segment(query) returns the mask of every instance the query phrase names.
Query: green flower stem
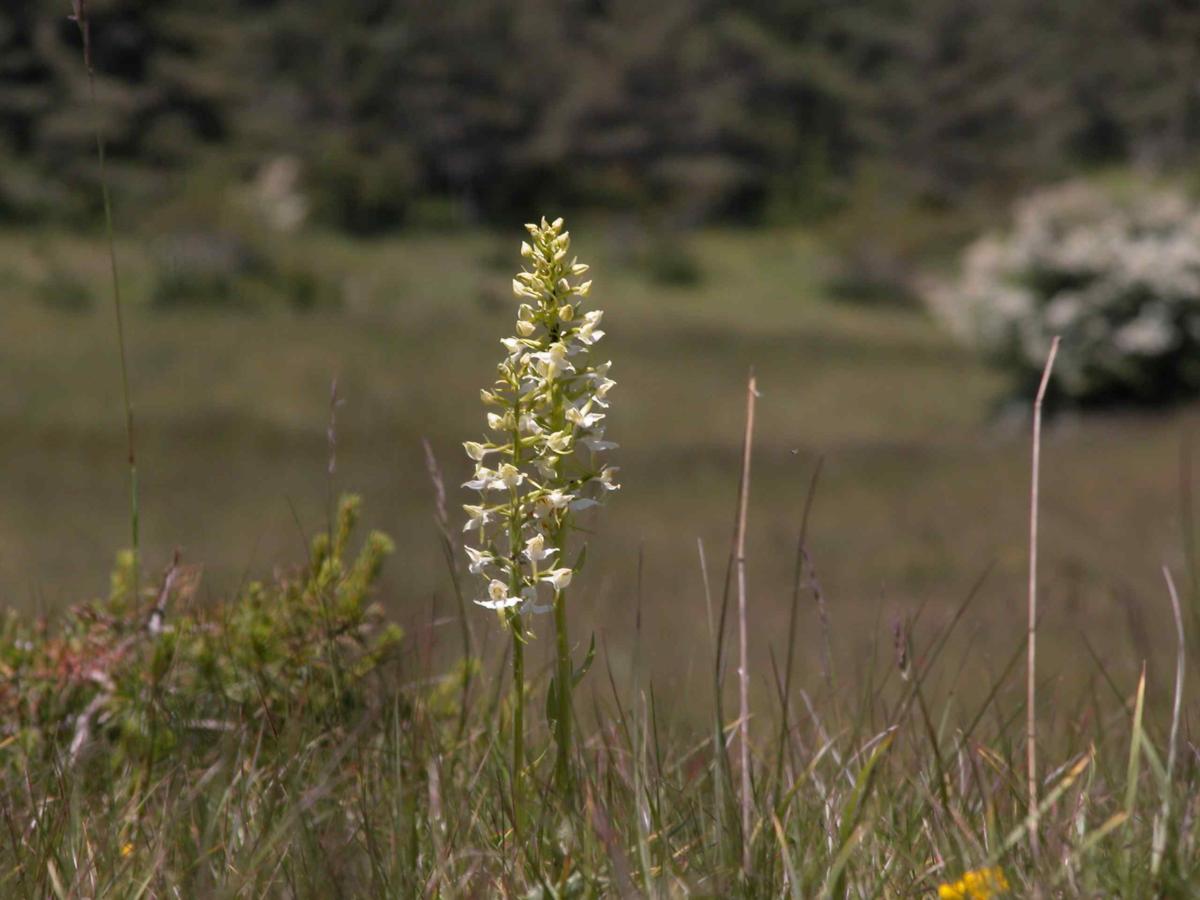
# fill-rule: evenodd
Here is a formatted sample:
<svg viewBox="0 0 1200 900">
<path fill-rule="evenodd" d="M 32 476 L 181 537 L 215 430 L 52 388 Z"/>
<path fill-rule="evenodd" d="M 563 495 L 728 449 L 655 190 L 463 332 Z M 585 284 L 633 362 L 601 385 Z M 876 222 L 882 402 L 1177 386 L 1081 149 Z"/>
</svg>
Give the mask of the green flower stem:
<svg viewBox="0 0 1200 900">
<path fill-rule="evenodd" d="M 556 591 L 554 598 L 554 617 L 556 637 L 557 673 L 556 783 L 561 794 L 566 796 L 571 789 L 570 750 L 571 746 L 573 670 L 571 659 L 566 612 L 566 591 Z M 566 400 L 561 385 L 555 382 L 550 389 L 553 427 L 561 430 L 566 424 L 564 411 Z M 553 542 L 557 550 L 557 565 L 564 565 L 564 555 L 569 518 L 565 514 L 553 536 Z M 554 466 L 556 482 L 562 483 L 563 478 L 563 460 L 559 459 Z"/>
<path fill-rule="evenodd" d="M 556 634 L 557 664 L 557 735 L 556 781 L 560 791 L 565 795 L 572 789 L 572 782 L 570 760 L 573 674 L 569 645 L 566 614 L 566 595 L 564 591 L 557 591 L 554 600 L 554 617 Z"/>
<path fill-rule="evenodd" d="M 512 757 L 513 768 L 512 775 L 512 796 L 514 833 L 518 841 L 521 835 L 524 753 L 524 644 L 519 613 L 508 612 L 508 625 L 512 632 L 513 648 L 513 683 L 514 701 Z"/>
<path fill-rule="evenodd" d="M 514 830 L 519 840 L 521 828 L 522 775 L 524 766 L 524 645 L 523 626 L 520 613 L 510 610 L 507 615 L 508 624 L 512 632 L 513 646 L 514 713 L 513 726 L 513 800 Z M 509 520 L 509 533 L 511 564 L 509 591 L 515 596 L 520 594 L 521 583 L 520 568 L 521 524 L 520 511 L 520 498 L 517 490 L 514 486 L 510 492 L 511 514 Z M 512 410 L 514 424 L 512 432 L 512 464 L 519 467 L 521 460 L 521 445 L 519 431 L 516 425 L 520 417 L 520 399 L 514 399 Z"/>
</svg>

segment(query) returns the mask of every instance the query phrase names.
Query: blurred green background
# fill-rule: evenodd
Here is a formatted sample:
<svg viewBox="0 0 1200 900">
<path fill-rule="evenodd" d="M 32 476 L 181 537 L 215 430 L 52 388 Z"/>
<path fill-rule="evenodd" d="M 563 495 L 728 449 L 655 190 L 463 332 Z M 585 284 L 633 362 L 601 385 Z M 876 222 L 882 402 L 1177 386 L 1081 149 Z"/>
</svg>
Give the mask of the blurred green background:
<svg viewBox="0 0 1200 900">
<path fill-rule="evenodd" d="M 951 339 L 918 302 L 924 277 L 949 272 L 966 242 L 1007 217 L 1010 201 L 1030 188 L 1068 176 L 1121 181 L 1145 173 L 1191 189 L 1200 127 L 1200 8 L 1186 0 L 1071 2 L 904 0 L 709 2 L 311 2 L 89 2 L 98 104 L 89 105 L 79 34 L 66 5 L 14 0 L 0 17 L 0 596 L 7 606 L 52 608 L 106 590 L 106 569 L 128 533 L 123 418 L 92 129 L 98 123 L 109 148 L 138 430 L 146 567 L 155 572 L 176 546 L 206 569 L 204 590 L 215 596 L 302 555 L 306 536 L 323 527 L 335 490 L 362 491 L 369 521 L 399 538 L 384 599 L 407 622 L 436 630 L 452 609 L 420 439 L 427 438 L 445 469 L 453 521 L 467 469 L 459 444 L 483 429 L 478 399 L 512 325 L 521 223 L 542 214 L 566 214 L 581 259 L 591 263 L 617 382 L 610 422 L 625 489 L 595 518 L 577 629 L 599 628 L 614 656 L 629 655 L 638 596 L 652 664 L 677 678 L 682 658 L 702 667 L 708 632 L 696 539 L 702 539 L 718 594 L 732 529 L 746 374 L 754 366 L 761 390 L 751 503 L 750 584 L 757 651 L 779 643 L 788 608 L 801 510 L 816 460 L 825 459 L 809 547 L 831 613 L 839 669 L 860 666 L 895 621 L 926 607 L 921 629 L 940 623 L 993 563 L 964 635 L 997 667 L 1023 637 L 1029 425 L 1010 378 Z M 1183 565 L 1186 532 L 1181 473 L 1197 411 L 1190 404 L 1056 417 L 1049 427 L 1044 457 L 1045 625 L 1055 651 L 1051 674 L 1088 662 L 1087 638 L 1111 665 L 1130 670 L 1169 634 L 1159 564 Z M 818 671 L 820 635 L 811 592 L 803 594 L 803 640 Z M 327 476 L 330 391 L 337 378 L 337 475 Z"/>
</svg>

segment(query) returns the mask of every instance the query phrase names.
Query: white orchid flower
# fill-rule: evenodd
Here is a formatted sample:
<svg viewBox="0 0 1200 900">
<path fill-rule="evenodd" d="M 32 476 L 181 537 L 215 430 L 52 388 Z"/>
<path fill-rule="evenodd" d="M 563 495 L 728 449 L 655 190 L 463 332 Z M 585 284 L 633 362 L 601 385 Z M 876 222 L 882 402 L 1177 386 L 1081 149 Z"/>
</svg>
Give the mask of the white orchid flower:
<svg viewBox="0 0 1200 900">
<path fill-rule="evenodd" d="M 519 339 L 515 337 L 510 337 L 502 340 L 501 342 L 509 352 L 508 361 L 510 365 L 519 369 L 525 365 L 528 354 L 526 345 Z"/>
<path fill-rule="evenodd" d="M 478 442 L 466 441 L 463 445 L 467 455 L 471 459 L 477 462 L 481 462 L 487 454 L 497 452 L 497 448 L 489 448 Z"/>
<path fill-rule="evenodd" d="M 605 333 L 597 328 L 603 314 L 602 310 L 593 310 L 586 314 L 582 323 L 576 331 L 575 336 L 581 343 L 590 346 L 602 339 Z"/>
<path fill-rule="evenodd" d="M 525 475 L 520 470 L 510 463 L 503 463 L 499 468 L 496 474 L 497 480 L 503 488 L 512 489 L 518 486 L 524 481 Z"/>
<path fill-rule="evenodd" d="M 538 298 L 538 293 L 517 279 L 514 278 L 512 282 L 512 288 L 515 296 L 520 297 L 534 299 Z"/>
<path fill-rule="evenodd" d="M 463 529 L 464 532 L 474 529 L 478 529 L 482 532 L 483 528 L 492 521 L 492 511 L 482 506 L 468 505 L 464 505 L 464 509 L 468 514 L 468 520 Z"/>
<path fill-rule="evenodd" d="M 534 505 L 534 516 L 538 519 L 543 519 L 558 510 L 566 508 L 575 495 L 556 489 L 538 497 Z"/>
<path fill-rule="evenodd" d="M 553 381 L 564 373 L 571 373 L 575 372 L 574 366 L 567 360 L 568 348 L 561 342 L 552 343 L 548 350 L 530 354 L 535 361 L 538 373 L 548 382 Z"/>
<path fill-rule="evenodd" d="M 597 405 L 606 408 L 608 407 L 607 394 L 617 383 L 613 379 L 604 378 L 595 385 L 592 392 L 593 402 Z"/>
<path fill-rule="evenodd" d="M 608 491 L 620 490 L 620 484 L 615 482 L 614 478 L 615 473 L 619 471 L 619 467 L 606 466 L 601 471 L 598 479 L 601 485 Z"/>
<path fill-rule="evenodd" d="M 546 446 L 555 453 L 560 455 L 564 455 L 570 452 L 572 437 L 568 432 L 563 431 L 553 433 L 545 437 Z"/>
<path fill-rule="evenodd" d="M 508 586 L 503 582 L 497 579 L 493 579 L 489 582 L 488 589 L 489 600 L 476 600 L 475 603 L 483 607 L 495 610 L 503 610 L 520 604 L 524 601 L 521 596 L 513 597 L 508 595 Z"/>
<path fill-rule="evenodd" d="M 530 561 L 536 563 L 546 559 L 553 555 L 557 552 L 557 548 L 545 546 L 545 538 L 543 534 L 538 533 L 526 541 L 526 548 L 523 554 Z"/>
<path fill-rule="evenodd" d="M 543 430 L 535 416 L 527 412 L 523 412 L 520 417 L 518 430 L 522 433 L 527 434 L 540 434 Z"/>
<path fill-rule="evenodd" d="M 550 584 L 557 591 L 561 591 L 568 587 L 574 574 L 573 569 L 565 567 L 550 570 L 541 576 L 541 580 Z"/>
<path fill-rule="evenodd" d="M 495 472 L 481 465 L 477 465 L 473 479 L 463 483 L 463 487 L 481 492 L 489 489 L 495 480 L 496 474 Z"/>
<path fill-rule="evenodd" d="M 567 421 L 579 428 L 585 429 L 589 429 L 597 422 L 605 418 L 605 414 L 601 413 L 593 413 L 587 410 L 590 404 L 582 409 L 574 407 L 569 408 L 564 415 Z"/>
<path fill-rule="evenodd" d="M 492 554 L 480 551 L 469 546 L 465 546 L 464 549 L 470 561 L 468 569 L 471 574 L 482 574 L 487 566 L 495 563 Z"/>
</svg>

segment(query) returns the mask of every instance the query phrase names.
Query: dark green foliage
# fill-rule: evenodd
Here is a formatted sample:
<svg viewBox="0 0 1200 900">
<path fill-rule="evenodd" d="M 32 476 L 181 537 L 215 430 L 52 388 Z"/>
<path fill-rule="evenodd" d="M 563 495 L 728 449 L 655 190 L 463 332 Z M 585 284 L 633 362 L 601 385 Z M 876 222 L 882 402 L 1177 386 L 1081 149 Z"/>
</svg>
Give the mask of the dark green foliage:
<svg viewBox="0 0 1200 900">
<path fill-rule="evenodd" d="M 149 300 L 154 308 L 166 311 L 194 308 L 221 308 L 251 311 L 273 306 L 283 306 L 299 313 L 338 306 L 342 299 L 332 273 L 318 268 L 282 243 L 273 242 L 254 233 L 240 234 L 237 230 L 217 230 L 177 233 L 158 242 L 155 255 L 155 273 Z"/>
<path fill-rule="evenodd" d="M 159 308 L 169 309 L 193 306 L 246 306 L 249 301 L 239 290 L 239 281 L 262 271 L 266 263 L 255 255 L 247 245 L 232 235 L 201 232 L 174 236 L 163 242 L 158 253 L 158 272 L 151 296 L 151 304 Z"/>
<path fill-rule="evenodd" d="M 92 286 L 65 266 L 54 265 L 49 268 L 44 278 L 34 286 L 34 294 L 39 301 L 47 307 L 65 312 L 78 313 L 91 310 L 95 304 L 95 300 Z"/>
<path fill-rule="evenodd" d="M 882 66 L 871 118 L 875 147 L 918 192 L 939 203 L 952 203 L 964 192 L 983 185 L 1003 189 L 1052 176 L 1071 160 L 1065 147 L 1086 125 L 1087 111 L 1074 101 L 1075 73 L 1066 63 L 1077 51 L 1070 8 L 1019 0 L 991 3 L 978 0 L 929 0 L 904 4 L 904 12 L 894 20 L 894 34 L 886 63 Z"/>
<path fill-rule="evenodd" d="M 693 287 L 703 280 L 703 271 L 699 261 L 689 249 L 680 235 L 670 236 L 657 236 L 644 247 L 637 260 L 639 265 L 651 281 L 663 285 L 677 287 Z"/>
<path fill-rule="evenodd" d="M 239 73 L 232 65 L 241 36 L 229 23 L 230 3 L 205 4 L 206 14 L 192 13 L 192 5 L 175 1 L 147 3 L 136 0 L 93 0 L 86 5 L 92 32 L 92 59 L 97 78 L 95 107 L 90 107 L 79 29 L 68 18 L 71 4 L 13 0 L 0 13 L 0 152 L 21 162 L 20 168 L 0 178 L 0 211 L 61 216 L 94 206 L 94 125 L 97 115 L 110 147 L 114 180 L 123 196 L 138 199 L 156 198 L 171 185 L 171 176 L 199 158 L 209 146 L 229 140 L 232 110 L 236 109 Z"/>
<path fill-rule="evenodd" d="M 667 214 L 676 225 L 719 216 L 813 217 L 835 209 L 864 164 L 885 161 L 909 191 L 924 199 L 956 204 L 979 190 L 1006 192 L 1084 163 L 1130 160 L 1176 166 L 1192 158 L 1200 128 L 1200 14 L 1189 0 L 1037 3 L 1030 0 L 801 0 L 614 2 L 357 0 L 348 4 L 223 0 L 198 6 L 177 0 L 91 0 L 98 109 L 90 111 L 78 29 L 66 19 L 69 5 L 13 0 L 0 13 L 0 216 L 78 218 L 95 213 L 92 126 L 96 114 L 109 144 L 115 193 L 129 206 L 183 192 L 198 167 L 218 161 L 226 182 L 250 178 L 279 156 L 298 159 L 312 219 L 365 234 L 435 218 L 455 222 L 529 217 L 534 209 L 576 204 Z"/>
<path fill-rule="evenodd" d="M 846 207 L 823 224 L 821 232 L 830 250 L 830 265 L 822 274 L 832 297 L 853 302 L 912 305 L 918 304 L 920 277 L 932 265 L 957 261 L 958 250 L 982 224 L 974 210 L 961 210 L 951 216 L 921 197 L 893 166 L 871 166 L 862 168 L 848 191 Z"/>
<path fill-rule="evenodd" d="M 345 144 L 334 138 L 319 144 L 319 154 L 312 160 L 308 184 L 314 207 L 314 214 L 319 221 L 348 232 L 366 234 L 405 224 L 417 189 L 418 174 L 410 151 L 402 145 L 390 145 L 373 152 Z"/>
</svg>

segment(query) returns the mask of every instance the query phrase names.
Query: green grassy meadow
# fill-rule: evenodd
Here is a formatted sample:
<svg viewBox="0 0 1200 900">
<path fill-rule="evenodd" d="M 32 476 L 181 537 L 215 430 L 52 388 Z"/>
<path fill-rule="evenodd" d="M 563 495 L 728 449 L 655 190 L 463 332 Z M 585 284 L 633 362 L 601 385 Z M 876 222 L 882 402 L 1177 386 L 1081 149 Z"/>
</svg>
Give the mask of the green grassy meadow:
<svg viewBox="0 0 1200 900">
<path fill-rule="evenodd" d="M 0 558 L 0 900 L 609 900 L 1075 900 L 1200 897 L 1200 543 L 1196 505 L 1200 395 L 1196 178 L 1200 17 L 1190 3 L 1093 5 L 862 3 L 291 4 L 72 2 L 55 11 L 19 0 L 0 14 Z M 582 213 L 522 227 L 513 210 L 560 201 Z M 958 344 L 930 310 L 936 306 L 1004 362 Z M 1036 406 L 1027 395 L 1049 351 Z"/>
<path fill-rule="evenodd" d="M 5 463 L 0 522 L 0 589 L 8 606 L 0 700 L 11 721 L 0 737 L 0 887 L 11 896 L 869 897 L 1188 896 L 1195 873 L 1195 764 L 1179 742 L 1171 713 L 1176 643 L 1160 565 L 1174 568 L 1190 612 L 1190 409 L 1052 418 L 1043 444 L 1039 819 L 1025 818 L 1023 717 L 1030 422 L 1001 375 L 953 344 L 918 307 L 832 298 L 825 288 L 829 252 L 818 235 L 800 231 L 705 231 L 686 239 L 697 273 L 665 283 L 645 269 L 635 235 L 603 221 L 578 225 L 577 252 L 591 263 L 617 382 L 609 422 L 624 489 L 588 519 L 588 562 L 570 588 L 575 662 L 596 635 L 596 665 L 575 690 L 576 735 L 563 781 L 551 773 L 552 626 L 533 618 L 524 689 L 528 758 L 515 776 L 508 749 L 514 731 L 505 628 L 471 603 L 480 585 L 465 576 L 472 663 L 462 665 L 463 621 L 441 551 L 422 437 L 442 464 L 453 533 L 469 470 L 460 442 L 481 435 L 480 386 L 489 382 L 515 308 L 508 290 L 521 234 L 431 234 L 362 243 L 311 233 L 274 249 L 285 265 L 320 274 L 323 304 L 160 309 L 152 239 L 119 243 L 140 470 L 144 576 L 140 594 L 114 556 L 128 544 L 128 501 L 119 377 L 103 244 L 61 234 L 2 234 L 0 449 Z M 751 767 L 737 763 L 734 624 L 726 622 L 721 666 L 711 629 L 720 612 L 738 485 L 746 377 L 752 366 L 760 384 L 747 535 Z M 821 473 L 806 537 L 811 576 L 792 593 L 802 514 L 818 462 Z M 362 494 L 364 522 L 395 539 L 352 540 L 345 491 Z M 145 619 L 162 577 L 166 631 Z"/>
<path fill-rule="evenodd" d="M 968 619 L 985 654 L 1004 654 L 1020 636 L 1026 560 L 1028 425 L 1007 399 L 1004 378 L 956 346 L 917 308 L 832 300 L 822 288 L 826 255 L 818 239 L 801 231 L 707 231 L 687 245 L 701 272 L 697 285 L 658 284 L 647 275 L 619 228 L 577 228 L 580 256 L 592 260 L 619 386 L 610 420 L 626 487 L 596 521 L 588 574 L 575 596 L 581 629 L 597 628 L 615 654 L 628 653 L 640 573 L 644 638 L 672 648 L 653 659 L 664 679 L 681 677 L 676 658 L 707 639 L 696 540 L 702 539 L 716 579 L 730 546 L 747 370 L 754 366 L 761 390 L 750 507 L 750 588 L 756 649 L 764 654 L 788 607 L 801 508 L 815 464 L 824 459 L 810 534 L 811 556 L 828 604 L 842 666 L 854 666 L 879 629 L 924 607 L 930 622 L 946 616 L 985 569 L 992 569 Z M 476 391 L 489 377 L 514 310 L 508 288 L 520 235 L 423 235 L 370 243 L 309 234 L 281 251 L 321 269 L 344 299 L 337 309 L 159 310 L 149 307 L 154 260 L 142 242 L 126 241 L 118 250 L 129 305 L 130 368 L 137 416 L 146 565 L 161 570 L 175 547 L 205 568 L 203 592 L 217 598 L 295 554 L 328 520 L 331 491 L 364 493 L 370 522 L 397 537 L 401 556 L 385 571 L 384 601 L 401 620 L 421 621 L 449 609 L 449 583 L 436 547 L 421 439 L 427 437 L 447 474 L 452 519 L 469 496 L 454 488 L 470 471 L 458 445 L 483 427 Z M 0 361 L 9 390 L 0 400 L 7 500 L 0 508 L 0 588 L 9 606 L 54 608 L 106 590 L 108 568 L 127 531 L 123 425 L 103 245 L 80 237 L 0 235 L 5 280 Z M 1166 639 L 1168 618 L 1157 567 L 1182 562 L 1180 454 L 1196 414 L 1180 409 L 1156 414 L 1118 414 L 1054 420 L 1046 433 L 1044 501 L 1045 628 L 1063 676 L 1074 681 L 1089 659 L 1081 632 L 1127 673 Z M 69 313 L 46 304 L 39 288 L 50 268 L 66 271 L 95 295 L 90 310 Z M 330 388 L 338 380 L 337 475 L 327 477 Z M 816 643 L 803 665 L 816 667 Z"/>
</svg>

